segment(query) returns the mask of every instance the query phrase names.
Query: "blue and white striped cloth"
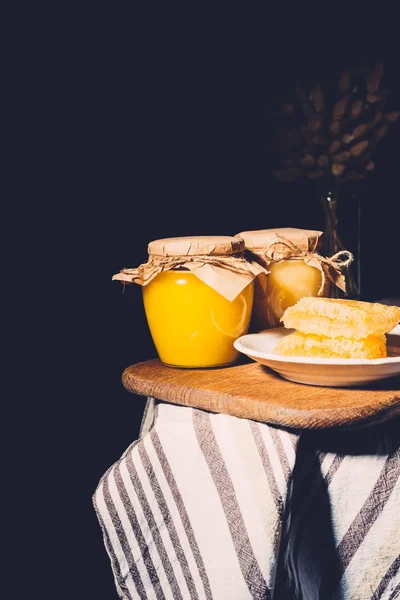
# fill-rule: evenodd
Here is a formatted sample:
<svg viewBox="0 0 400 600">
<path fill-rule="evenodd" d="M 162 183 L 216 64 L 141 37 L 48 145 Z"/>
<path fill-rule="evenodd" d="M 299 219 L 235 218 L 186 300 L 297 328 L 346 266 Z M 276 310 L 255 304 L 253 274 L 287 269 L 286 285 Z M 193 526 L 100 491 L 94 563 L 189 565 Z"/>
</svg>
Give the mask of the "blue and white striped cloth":
<svg viewBox="0 0 400 600">
<path fill-rule="evenodd" d="M 119 596 L 124 599 L 187 600 L 236 600 L 259 599 L 290 600 L 392 600 L 400 598 L 400 419 L 356 431 L 295 433 L 253 421 L 160 402 L 148 399 L 139 438 L 102 477 L 93 496 L 94 507 L 99 521 Z"/>
</svg>

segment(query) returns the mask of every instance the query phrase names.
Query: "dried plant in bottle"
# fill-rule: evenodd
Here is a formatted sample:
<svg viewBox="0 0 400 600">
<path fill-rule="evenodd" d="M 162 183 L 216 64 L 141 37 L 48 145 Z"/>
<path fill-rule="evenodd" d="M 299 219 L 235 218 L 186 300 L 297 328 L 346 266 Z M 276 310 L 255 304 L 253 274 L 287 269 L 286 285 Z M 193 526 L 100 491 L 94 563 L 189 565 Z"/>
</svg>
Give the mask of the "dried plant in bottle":
<svg viewBox="0 0 400 600">
<path fill-rule="evenodd" d="M 377 147 L 400 116 L 400 110 L 390 110 L 387 105 L 389 91 L 384 85 L 384 66 L 382 62 L 360 64 L 357 68 L 343 68 L 333 77 L 321 82 L 297 82 L 285 97 L 274 101 L 266 107 L 269 124 L 267 151 L 272 162 L 274 176 L 279 180 L 289 182 L 301 180 L 317 180 L 324 177 L 339 182 L 355 182 L 363 179 L 375 168 L 374 157 Z"/>
<path fill-rule="evenodd" d="M 395 125 L 400 113 L 396 106 L 389 106 L 389 90 L 384 77 L 384 64 L 379 61 L 362 63 L 354 68 L 343 68 L 320 81 L 306 79 L 293 84 L 287 93 L 275 99 L 266 106 L 267 120 L 267 149 L 274 177 L 283 182 L 312 182 L 316 187 L 322 204 L 325 223 L 323 237 L 322 251 L 328 256 L 346 249 L 339 234 L 338 209 L 338 200 L 341 196 L 341 190 L 348 184 L 353 187 L 366 178 L 375 168 L 377 150 L 381 142 Z M 355 299 L 360 298 L 360 206 L 358 198 L 357 218 L 351 237 L 351 250 L 355 259 L 346 271 L 346 296 Z M 332 295 L 342 297 L 336 288 L 332 288 Z"/>
</svg>

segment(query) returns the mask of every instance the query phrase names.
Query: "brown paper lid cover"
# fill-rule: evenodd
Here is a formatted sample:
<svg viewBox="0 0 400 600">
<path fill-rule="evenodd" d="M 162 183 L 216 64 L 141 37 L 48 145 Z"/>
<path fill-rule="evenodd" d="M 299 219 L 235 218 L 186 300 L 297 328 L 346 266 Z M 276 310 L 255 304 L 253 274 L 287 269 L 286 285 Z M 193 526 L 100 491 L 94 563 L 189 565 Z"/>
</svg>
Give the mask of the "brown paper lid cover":
<svg viewBox="0 0 400 600">
<path fill-rule="evenodd" d="M 283 228 L 278 228 L 264 229 L 248 231 L 244 231 L 237 234 L 238 237 L 242 238 L 245 242 L 246 249 L 268 249 L 272 244 L 276 242 L 278 235 L 283 236 L 287 239 L 309 251 L 313 251 L 317 246 L 319 239 L 323 232 L 321 231 L 287 227 Z"/>
<path fill-rule="evenodd" d="M 183 236 L 185 237 L 165 238 L 152 241 L 148 244 L 148 252 L 149 256 L 187 256 L 206 255 L 210 256 L 215 255 L 231 255 L 243 252 L 245 248 L 244 240 L 236 236 Z"/>
<path fill-rule="evenodd" d="M 319 240 L 323 232 L 318 230 L 312 230 L 296 228 L 275 228 L 240 232 L 236 235 L 244 240 L 247 253 L 258 260 L 262 265 L 268 269 L 270 265 L 276 262 L 289 259 L 302 260 L 307 264 L 320 270 L 322 275 L 321 284 L 319 295 L 325 294 L 326 283 L 330 281 L 345 292 L 346 282 L 343 272 L 353 259 L 352 253 L 344 249 L 329 257 L 321 256 L 317 251 Z"/>
</svg>

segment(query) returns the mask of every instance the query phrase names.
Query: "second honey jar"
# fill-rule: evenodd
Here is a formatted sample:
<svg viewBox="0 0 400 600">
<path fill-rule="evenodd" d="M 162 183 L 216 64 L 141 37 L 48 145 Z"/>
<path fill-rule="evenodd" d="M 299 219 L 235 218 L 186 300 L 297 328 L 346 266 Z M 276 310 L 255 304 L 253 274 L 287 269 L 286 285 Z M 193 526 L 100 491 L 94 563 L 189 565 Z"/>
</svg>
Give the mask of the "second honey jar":
<svg viewBox="0 0 400 600">
<path fill-rule="evenodd" d="M 341 262 L 321 256 L 317 252 L 322 231 L 293 228 L 282 228 L 245 231 L 236 234 L 244 240 L 247 254 L 249 259 L 256 260 L 267 269 L 268 274 L 260 274 L 255 283 L 254 302 L 250 330 L 255 331 L 282 326 L 280 319 L 287 308 L 297 303 L 300 298 L 307 296 L 328 296 L 332 285 L 345 289 L 345 280 L 340 268 Z M 348 252 L 344 251 L 348 263 Z"/>
</svg>

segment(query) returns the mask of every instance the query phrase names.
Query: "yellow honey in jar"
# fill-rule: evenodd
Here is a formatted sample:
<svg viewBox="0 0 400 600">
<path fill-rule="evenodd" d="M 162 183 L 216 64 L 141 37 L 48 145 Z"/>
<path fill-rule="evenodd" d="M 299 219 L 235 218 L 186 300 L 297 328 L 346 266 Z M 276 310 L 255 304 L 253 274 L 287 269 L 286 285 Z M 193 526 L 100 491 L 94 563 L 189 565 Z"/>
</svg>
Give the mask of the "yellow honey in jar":
<svg viewBox="0 0 400 600">
<path fill-rule="evenodd" d="M 322 278 L 322 274 L 320 270 L 300 260 L 292 260 L 288 259 L 269 265 L 270 273 L 266 276 L 265 289 L 256 284 L 254 304 L 253 322 L 256 329 L 264 329 L 270 327 L 277 327 L 282 325 L 280 320 L 287 307 L 297 304 L 297 301 L 306 296 L 317 296 L 321 286 Z"/>
<path fill-rule="evenodd" d="M 153 341 L 160 359 L 166 365 L 179 367 L 200 368 L 231 365 L 238 359 L 238 352 L 233 345 L 234 340 L 248 331 L 253 303 L 253 281 L 244 288 L 234 300 L 230 301 L 201 280 L 193 273 L 187 270 L 169 270 L 159 274 L 142 290 L 146 317 Z"/>
<path fill-rule="evenodd" d="M 144 309 L 151 336 L 160 360 L 167 366 L 186 368 L 207 368 L 233 365 L 238 359 L 240 354 L 234 347 L 235 340 L 248 332 L 254 300 L 254 283 L 257 276 L 267 271 L 257 263 L 246 259 L 244 240 L 235 236 L 189 236 L 177 238 L 165 238 L 148 243 L 148 261 L 135 269 L 124 269 L 112 278 L 128 283 L 133 282 L 141 285 Z"/>
<path fill-rule="evenodd" d="M 304 296 L 318 296 L 324 287 L 323 282 L 323 273 L 315 253 L 321 233 L 320 231 L 289 228 L 277 228 L 242 232 L 236 235 L 244 239 L 247 252 L 262 264 L 270 272 L 266 275 L 262 273 L 255 282 L 255 288 L 253 308 L 250 330 L 256 332 L 265 329 L 282 326 L 280 319 L 287 308 L 295 304 Z M 308 263 L 313 262 L 314 266 Z"/>
</svg>

